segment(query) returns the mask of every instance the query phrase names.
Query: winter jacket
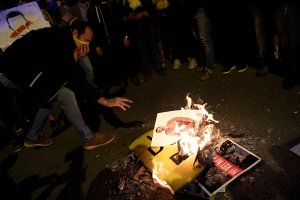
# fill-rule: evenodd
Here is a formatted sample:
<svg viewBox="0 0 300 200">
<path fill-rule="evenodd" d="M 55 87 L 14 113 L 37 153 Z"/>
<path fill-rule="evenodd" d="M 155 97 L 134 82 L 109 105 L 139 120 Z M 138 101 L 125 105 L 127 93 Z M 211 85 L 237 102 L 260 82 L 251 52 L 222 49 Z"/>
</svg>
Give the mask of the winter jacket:
<svg viewBox="0 0 300 200">
<path fill-rule="evenodd" d="M 9 79 L 19 88 L 28 94 L 39 106 L 54 99 L 58 93 L 63 87 L 67 87 L 83 96 L 88 100 L 94 103 L 102 95 L 97 93 L 96 89 L 86 82 L 83 69 L 74 61 L 74 51 L 76 47 L 75 43 L 74 43 L 71 31 L 67 28 L 60 29 L 56 28 L 42 28 L 44 29 L 34 30 L 17 40 L 0 55 L 0 72 L 4 74 Z"/>
</svg>

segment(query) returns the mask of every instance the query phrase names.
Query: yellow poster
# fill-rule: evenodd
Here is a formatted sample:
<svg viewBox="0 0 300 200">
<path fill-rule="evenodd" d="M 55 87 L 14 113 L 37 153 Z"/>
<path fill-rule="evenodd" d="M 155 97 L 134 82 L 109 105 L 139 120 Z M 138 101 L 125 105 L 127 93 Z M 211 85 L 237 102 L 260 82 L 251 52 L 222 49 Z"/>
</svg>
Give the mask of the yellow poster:
<svg viewBox="0 0 300 200">
<path fill-rule="evenodd" d="M 189 156 L 183 157 L 178 154 L 178 150 L 177 143 L 172 144 L 168 146 L 162 147 L 151 147 L 151 142 L 153 135 L 153 131 L 149 131 L 135 140 L 129 147 L 139 158 L 149 170 L 156 174 L 159 179 L 167 182 L 174 192 L 178 191 L 191 182 L 200 174 L 204 167 L 195 167 L 194 164 L 196 156 L 195 154 Z"/>
</svg>

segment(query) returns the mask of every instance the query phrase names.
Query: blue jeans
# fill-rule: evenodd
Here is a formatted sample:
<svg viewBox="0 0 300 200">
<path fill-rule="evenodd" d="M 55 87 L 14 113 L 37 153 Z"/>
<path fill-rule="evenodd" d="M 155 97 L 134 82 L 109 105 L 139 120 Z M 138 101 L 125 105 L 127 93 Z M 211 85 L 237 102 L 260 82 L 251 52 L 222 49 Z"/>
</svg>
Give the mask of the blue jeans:
<svg viewBox="0 0 300 200">
<path fill-rule="evenodd" d="M 93 136 L 93 134 L 89 127 L 86 125 L 84 121 L 81 113 L 78 106 L 74 92 L 67 88 L 63 88 L 59 93 L 55 101 L 52 101 L 48 103 L 45 107 L 40 108 L 36 115 L 35 116 L 32 127 L 27 135 L 27 138 L 31 140 L 37 140 L 37 139 L 40 134 L 43 127 L 44 123 L 47 119 L 48 116 L 53 113 L 54 108 L 58 105 L 63 111 L 65 115 L 68 120 L 74 127 L 83 138 L 84 142 L 90 140 Z"/>
<path fill-rule="evenodd" d="M 94 70 L 91 62 L 89 57 L 88 56 L 89 55 L 84 56 L 79 58 L 79 63 L 80 65 L 83 69 L 85 71 L 86 79 L 88 82 L 89 83 L 94 86 Z"/>
<path fill-rule="evenodd" d="M 204 48 L 205 54 L 205 66 L 206 68 L 210 68 L 215 64 L 214 49 L 213 43 L 211 35 L 211 25 L 210 20 L 206 15 L 204 8 L 205 7 L 202 7 L 198 9 L 194 17 L 195 23 L 196 21 L 197 32 L 199 39 Z"/>
<path fill-rule="evenodd" d="M 272 49 L 274 44 L 273 43 L 273 39 L 275 34 L 274 11 L 274 10 L 269 8 L 269 5 L 263 4 L 255 4 L 251 6 L 252 11 L 252 15 L 254 24 L 255 36 L 257 46 L 257 50 L 259 61 L 260 62 L 258 68 L 261 68 L 265 66 L 270 64 L 271 59 L 273 59 L 273 54 Z"/>
</svg>

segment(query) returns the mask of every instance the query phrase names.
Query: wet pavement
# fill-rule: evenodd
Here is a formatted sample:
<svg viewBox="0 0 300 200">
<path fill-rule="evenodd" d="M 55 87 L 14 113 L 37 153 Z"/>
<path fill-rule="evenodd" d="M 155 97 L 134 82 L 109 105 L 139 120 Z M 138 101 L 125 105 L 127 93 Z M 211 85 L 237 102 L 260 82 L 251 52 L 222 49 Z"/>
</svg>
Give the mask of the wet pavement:
<svg viewBox="0 0 300 200">
<path fill-rule="evenodd" d="M 129 153 L 129 146 L 137 137 L 154 128 L 156 113 L 180 109 L 185 103 L 185 95 L 190 92 L 194 97 L 198 97 L 208 104 L 208 110 L 214 113 L 214 118 L 220 121 L 220 127 L 223 137 L 228 137 L 262 158 L 262 162 L 228 185 L 225 192 L 216 195 L 216 199 L 300 199 L 300 157 L 288 150 L 300 142 L 300 86 L 288 91 L 281 89 L 282 78 L 272 74 L 259 78 L 255 77 L 255 70 L 251 68 L 241 73 L 234 71 L 223 76 L 221 67 L 215 67 L 213 76 L 208 81 L 200 81 L 200 73 L 192 70 L 188 70 L 186 66 L 182 66 L 179 70 L 168 68 L 166 77 L 160 77 L 155 74 L 150 80 L 136 87 L 129 81 L 126 96 L 134 101 L 131 109 L 126 111 L 115 109 L 119 117 L 125 121 L 139 120 L 144 122 L 143 127 L 132 129 L 119 128 L 115 129 L 102 120 L 100 133 L 111 134 L 116 134 L 117 138 L 113 143 L 91 151 L 86 151 L 81 147 L 82 142 L 80 137 L 72 127 L 55 137 L 56 143 L 46 148 L 25 148 L 15 154 L 11 146 L 7 146 L 0 151 L 0 168 L 1 196 L 4 192 L 10 195 L 9 199 L 48 199 L 84 199 L 91 190 L 91 185 L 100 180 L 102 175 L 107 176 L 107 169 L 116 170 L 121 167 L 124 160 Z M 197 199 L 195 198 L 177 195 L 175 199 Z M 105 189 L 105 187 L 99 187 L 99 193 Z"/>
</svg>

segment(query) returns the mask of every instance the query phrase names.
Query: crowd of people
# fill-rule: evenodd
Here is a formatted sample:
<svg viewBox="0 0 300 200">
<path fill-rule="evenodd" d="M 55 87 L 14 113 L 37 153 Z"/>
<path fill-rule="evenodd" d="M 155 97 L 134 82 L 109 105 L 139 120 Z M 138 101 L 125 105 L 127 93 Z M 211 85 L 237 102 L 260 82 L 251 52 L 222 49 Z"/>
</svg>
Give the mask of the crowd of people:
<svg viewBox="0 0 300 200">
<path fill-rule="evenodd" d="M 125 87 L 129 78 L 136 87 L 150 79 L 153 72 L 162 77 L 166 76 L 167 63 L 172 63 L 172 69 L 177 70 L 187 61 L 189 69 L 199 73 L 199 81 L 207 81 L 212 75 L 217 62 L 224 67 L 222 74 L 227 74 L 236 68 L 238 72 L 243 72 L 250 66 L 257 69 L 256 77 L 262 77 L 275 70 L 283 77 L 282 88 L 287 89 L 293 88 L 300 80 L 299 64 L 300 40 L 300 6 L 288 1 L 226 1 L 204 0 L 36 0 L 46 20 L 50 23 L 51 27 L 31 32 L 16 41 L 1 54 L 0 82 L 1 92 L 7 97 L 1 105 L 10 105 L 4 108 L 11 110 L 10 128 L 16 133 L 28 123 L 18 100 L 21 96 L 28 99 L 35 111 L 32 117 L 29 130 L 24 141 L 25 147 L 47 146 L 53 143 L 54 139 L 41 137 L 43 125 L 47 119 L 54 121 L 53 111 L 59 105 L 67 120 L 73 125 L 83 138 L 85 149 L 92 149 L 114 141 L 114 136 L 94 134 L 99 130 L 99 115 L 102 114 L 104 118 L 114 126 L 132 127 L 141 123 L 125 123 L 116 117 L 111 107 L 119 107 L 124 110 L 130 107 L 131 100 L 110 93 L 110 86 L 117 84 Z M 0 9 L 7 9 L 28 2 L 21 0 L 5 0 L 0 5 Z M 29 55 L 34 55 L 35 59 L 28 60 Z M 13 59 L 16 54 L 21 59 Z"/>
</svg>

